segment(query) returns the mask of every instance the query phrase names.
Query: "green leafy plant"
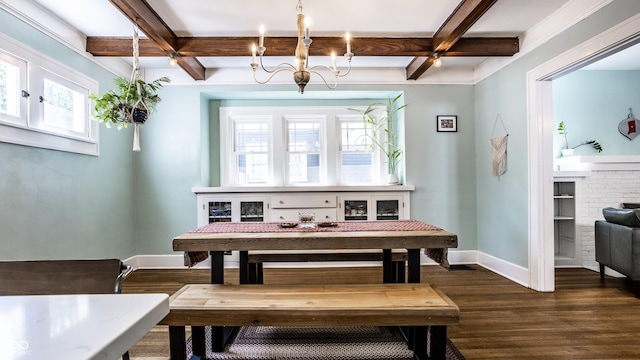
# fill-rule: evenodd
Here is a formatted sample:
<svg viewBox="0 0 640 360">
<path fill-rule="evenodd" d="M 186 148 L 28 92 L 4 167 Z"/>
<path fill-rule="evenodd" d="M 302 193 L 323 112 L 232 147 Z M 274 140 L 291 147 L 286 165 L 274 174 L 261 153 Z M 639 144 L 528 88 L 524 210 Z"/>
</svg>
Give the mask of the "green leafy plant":
<svg viewBox="0 0 640 360">
<path fill-rule="evenodd" d="M 119 129 L 126 128 L 128 124 L 133 122 L 134 109 L 138 112 L 143 112 L 147 116 L 156 110 L 157 105 L 161 100 L 160 96 L 156 92 L 163 87 L 163 83 L 170 83 L 169 77 L 162 77 L 153 81 L 148 83 L 140 79 L 135 80 L 131 82 L 123 77 L 118 77 L 113 79 L 118 91 L 109 90 L 101 96 L 94 93 L 90 94 L 89 98 L 95 101 L 93 119 L 104 123 L 108 127 L 115 126 Z M 140 91 L 137 90 L 139 85 Z"/>
<path fill-rule="evenodd" d="M 385 156 L 387 160 L 389 174 L 395 174 L 403 152 L 397 145 L 397 135 L 394 129 L 394 121 L 396 113 L 407 106 L 408 104 L 398 106 L 397 103 L 402 95 L 401 94 L 392 99 L 390 97 L 386 103 L 373 103 L 363 110 L 355 108 L 349 108 L 349 110 L 354 111 L 360 114 L 366 126 L 371 131 L 366 131 L 364 142 L 370 143 L 370 149 L 378 148 Z M 382 106 L 387 110 L 382 116 L 373 116 L 377 109 Z M 385 136 L 381 138 L 383 132 Z"/>
<path fill-rule="evenodd" d="M 593 140 L 589 140 L 581 143 L 575 146 L 570 147 L 569 145 L 567 136 L 568 132 L 567 127 L 563 121 L 561 121 L 558 126 L 557 130 L 559 134 L 564 136 L 564 149 L 575 149 L 581 146 L 590 145 L 596 152 L 600 153 L 603 149 L 601 145 L 597 141 Z"/>
</svg>

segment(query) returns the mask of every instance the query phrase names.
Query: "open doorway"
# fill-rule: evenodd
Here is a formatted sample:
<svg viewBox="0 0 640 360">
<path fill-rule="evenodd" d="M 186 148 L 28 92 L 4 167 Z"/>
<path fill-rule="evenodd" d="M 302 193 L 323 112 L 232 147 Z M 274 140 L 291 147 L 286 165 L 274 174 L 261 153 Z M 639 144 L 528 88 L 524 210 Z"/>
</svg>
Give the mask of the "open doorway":
<svg viewBox="0 0 640 360">
<path fill-rule="evenodd" d="M 553 291 L 555 269 L 554 246 L 553 197 L 553 138 L 554 130 L 552 100 L 552 81 L 560 77 L 636 44 L 640 42 L 640 14 L 618 25 L 538 66 L 527 73 L 528 130 L 529 138 L 529 253 L 529 283 L 531 288 L 540 291 Z"/>
</svg>

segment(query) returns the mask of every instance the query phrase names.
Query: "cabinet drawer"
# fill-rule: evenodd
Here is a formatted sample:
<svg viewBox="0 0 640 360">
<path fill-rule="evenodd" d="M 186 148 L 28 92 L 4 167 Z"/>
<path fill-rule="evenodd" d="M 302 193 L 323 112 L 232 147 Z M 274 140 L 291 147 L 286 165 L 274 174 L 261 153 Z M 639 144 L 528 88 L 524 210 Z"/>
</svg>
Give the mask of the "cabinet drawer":
<svg viewBox="0 0 640 360">
<path fill-rule="evenodd" d="M 315 214 L 315 218 L 316 222 L 327 221 L 337 221 L 337 210 L 334 208 L 309 208 L 304 210 L 294 209 L 272 209 L 270 213 L 271 215 L 270 220 L 273 222 L 287 221 L 288 222 L 298 222 L 299 218 L 299 212 L 303 211 L 306 212 L 311 212 Z"/>
<path fill-rule="evenodd" d="M 291 208 L 336 208 L 337 204 L 337 197 L 334 195 L 279 195 L 271 197 L 271 208 L 273 209 L 284 208 L 282 209 Z"/>
</svg>

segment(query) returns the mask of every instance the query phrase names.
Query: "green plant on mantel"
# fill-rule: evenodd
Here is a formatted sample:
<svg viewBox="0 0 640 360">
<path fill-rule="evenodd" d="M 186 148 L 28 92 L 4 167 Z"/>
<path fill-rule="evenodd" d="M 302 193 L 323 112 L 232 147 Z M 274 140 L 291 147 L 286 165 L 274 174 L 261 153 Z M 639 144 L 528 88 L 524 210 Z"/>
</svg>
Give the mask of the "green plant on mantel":
<svg viewBox="0 0 640 360">
<path fill-rule="evenodd" d="M 359 113 L 365 123 L 366 127 L 372 131 L 365 131 L 363 142 L 368 140 L 370 146 L 370 150 L 377 148 L 384 154 L 387 160 L 389 174 L 395 174 L 403 152 L 397 145 L 397 135 L 394 129 L 395 116 L 399 110 L 405 108 L 408 104 L 397 106 L 397 103 L 403 94 L 401 94 L 392 99 L 390 97 L 386 103 L 379 102 L 371 104 L 365 109 L 349 108 L 349 110 Z M 385 107 L 386 111 L 381 117 L 374 116 L 374 112 L 381 106 Z M 384 133 L 385 136 L 380 141 L 380 135 Z"/>
<path fill-rule="evenodd" d="M 166 83 L 170 82 L 169 77 L 162 77 L 153 81 L 148 83 L 140 79 L 130 81 L 122 77 L 118 77 L 113 79 L 118 91 L 109 90 L 101 96 L 94 93 L 90 94 L 89 98 L 95 101 L 93 119 L 104 123 L 108 127 L 114 125 L 119 129 L 126 128 L 130 123 L 137 122 L 143 123 L 156 108 L 161 99 L 157 92 Z"/>
<path fill-rule="evenodd" d="M 582 146 L 586 145 L 590 145 L 596 152 L 600 153 L 603 149 L 601 145 L 595 140 L 591 140 L 585 141 L 575 146 L 569 146 L 567 135 L 568 133 L 567 127 L 563 121 L 561 121 L 558 126 L 557 130 L 559 134 L 564 136 L 564 145 L 563 149 L 575 149 Z"/>
</svg>

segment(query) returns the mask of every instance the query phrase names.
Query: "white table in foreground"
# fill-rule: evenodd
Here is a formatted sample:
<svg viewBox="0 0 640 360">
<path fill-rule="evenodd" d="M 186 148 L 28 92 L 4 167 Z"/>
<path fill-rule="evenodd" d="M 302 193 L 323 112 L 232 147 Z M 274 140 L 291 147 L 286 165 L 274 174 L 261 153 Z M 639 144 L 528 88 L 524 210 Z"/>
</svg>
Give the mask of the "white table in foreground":
<svg viewBox="0 0 640 360">
<path fill-rule="evenodd" d="M 118 359 L 169 313 L 169 302 L 167 294 L 107 294 L 103 295 L 49 295 L 19 296 L 0 296 L 0 353 L 3 359 Z"/>
</svg>

